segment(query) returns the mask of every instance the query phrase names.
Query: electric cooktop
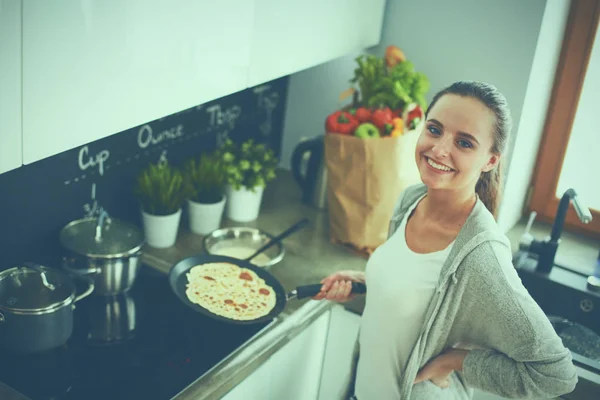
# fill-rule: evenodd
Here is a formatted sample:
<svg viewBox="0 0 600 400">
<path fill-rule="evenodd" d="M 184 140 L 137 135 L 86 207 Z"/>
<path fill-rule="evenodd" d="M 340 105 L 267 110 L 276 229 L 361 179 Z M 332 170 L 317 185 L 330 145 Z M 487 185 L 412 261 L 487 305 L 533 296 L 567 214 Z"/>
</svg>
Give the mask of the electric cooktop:
<svg viewBox="0 0 600 400">
<path fill-rule="evenodd" d="M 180 302 L 170 288 L 166 275 L 143 265 L 132 289 L 128 293 L 113 297 L 89 296 L 75 304 L 73 335 L 65 345 L 45 353 L 33 355 L 19 355 L 0 352 L 0 380 L 33 400 L 59 399 L 70 400 L 123 399 L 166 400 L 172 398 L 268 325 L 270 322 L 253 325 L 236 325 L 214 320 L 192 310 Z"/>
</svg>

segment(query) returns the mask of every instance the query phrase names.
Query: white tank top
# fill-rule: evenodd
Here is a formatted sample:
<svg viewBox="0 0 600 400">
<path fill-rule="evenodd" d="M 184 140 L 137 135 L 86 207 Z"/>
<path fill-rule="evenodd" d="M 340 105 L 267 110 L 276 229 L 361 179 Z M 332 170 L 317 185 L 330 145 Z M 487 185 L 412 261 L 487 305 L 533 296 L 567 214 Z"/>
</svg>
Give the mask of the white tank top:
<svg viewBox="0 0 600 400">
<path fill-rule="evenodd" d="M 443 265 L 448 256 L 454 242 L 443 250 L 426 254 L 414 253 L 407 245 L 405 235 L 407 219 L 423 196 L 411 206 L 397 230 L 387 241 L 376 249 L 367 262 L 366 275 L 367 292 L 365 309 L 362 316 L 359 341 L 360 347 L 360 356 L 357 368 L 355 394 L 359 400 L 400 400 L 399 382 L 411 352 L 424 322 L 425 313 L 433 294 Z"/>
</svg>

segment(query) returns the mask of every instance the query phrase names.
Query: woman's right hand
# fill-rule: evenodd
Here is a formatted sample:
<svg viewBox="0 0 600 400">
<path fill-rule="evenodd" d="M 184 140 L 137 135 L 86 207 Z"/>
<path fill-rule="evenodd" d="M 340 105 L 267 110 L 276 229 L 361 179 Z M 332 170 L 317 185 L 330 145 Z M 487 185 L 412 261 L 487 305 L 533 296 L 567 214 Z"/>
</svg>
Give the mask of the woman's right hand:
<svg viewBox="0 0 600 400">
<path fill-rule="evenodd" d="M 326 299 L 334 302 L 343 303 L 351 300 L 357 295 L 351 294 L 352 286 L 352 282 L 365 283 L 365 275 L 363 271 L 343 270 L 332 274 L 325 278 L 321 282 L 323 285 L 320 293 L 313 297 L 313 299 L 318 300 Z"/>
</svg>

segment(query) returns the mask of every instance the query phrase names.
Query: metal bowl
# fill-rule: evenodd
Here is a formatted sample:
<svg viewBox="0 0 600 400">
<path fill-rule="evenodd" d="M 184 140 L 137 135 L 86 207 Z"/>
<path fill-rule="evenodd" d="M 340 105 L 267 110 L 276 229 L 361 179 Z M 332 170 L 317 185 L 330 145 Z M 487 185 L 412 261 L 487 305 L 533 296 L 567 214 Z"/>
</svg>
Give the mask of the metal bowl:
<svg viewBox="0 0 600 400">
<path fill-rule="evenodd" d="M 226 227 L 214 231 L 204 237 L 204 248 L 209 254 L 222 255 L 226 255 L 241 259 L 244 259 L 250 256 L 257 250 L 274 237 L 268 233 L 256 228 L 246 227 Z M 285 252 L 283 245 L 278 243 L 255 257 L 251 262 L 256 265 L 265 268 L 269 268 L 281 261 Z"/>
</svg>

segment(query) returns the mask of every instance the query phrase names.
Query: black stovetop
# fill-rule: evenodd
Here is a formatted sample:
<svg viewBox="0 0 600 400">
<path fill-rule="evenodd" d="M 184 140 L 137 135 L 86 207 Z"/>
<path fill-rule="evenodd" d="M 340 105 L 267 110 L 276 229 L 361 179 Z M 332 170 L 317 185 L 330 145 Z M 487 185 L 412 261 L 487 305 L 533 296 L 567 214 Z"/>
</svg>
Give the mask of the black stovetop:
<svg viewBox="0 0 600 400">
<path fill-rule="evenodd" d="M 192 310 L 180 302 L 169 287 L 166 275 L 143 266 L 133 287 L 128 294 L 110 298 L 90 296 L 77 303 L 74 318 L 74 332 L 66 345 L 43 354 L 22 356 L 0 353 L 0 380 L 34 400 L 51 399 L 70 400 L 123 399 L 165 400 L 170 399 L 222 360 L 237 348 L 269 324 L 236 325 L 214 320 Z"/>
</svg>

